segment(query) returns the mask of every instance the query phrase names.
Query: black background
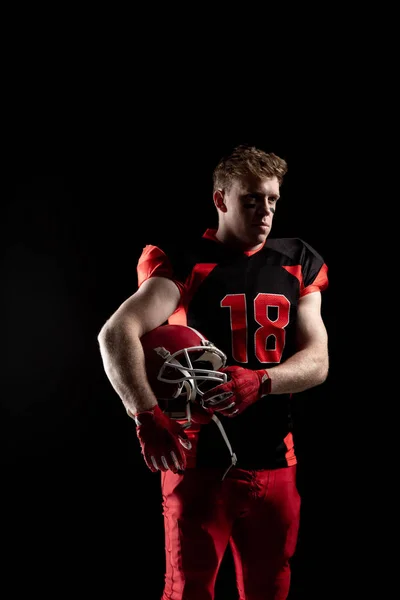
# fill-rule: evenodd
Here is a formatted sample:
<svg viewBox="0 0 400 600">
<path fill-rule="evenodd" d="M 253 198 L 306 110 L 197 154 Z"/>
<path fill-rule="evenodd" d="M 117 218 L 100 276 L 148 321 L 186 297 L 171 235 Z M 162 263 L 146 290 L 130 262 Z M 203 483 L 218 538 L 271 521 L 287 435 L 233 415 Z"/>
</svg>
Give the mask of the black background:
<svg viewBox="0 0 400 600">
<path fill-rule="evenodd" d="M 177 236 L 198 235 L 217 222 L 212 200 L 212 171 L 219 157 L 238 143 L 253 143 L 286 159 L 289 165 L 271 236 L 302 237 L 324 257 L 329 269 L 330 286 L 323 294 L 323 315 L 328 329 L 331 363 L 329 378 L 323 385 L 297 396 L 295 437 L 298 459 L 298 484 L 303 500 L 299 542 L 294 560 L 290 599 L 323 598 L 344 584 L 352 570 L 344 523 L 352 519 L 353 466 L 347 444 L 349 423 L 342 417 L 349 401 L 341 392 L 340 354 L 346 341 L 341 295 L 350 278 L 343 265 L 349 250 L 339 202 L 355 193 L 344 174 L 352 160 L 343 158 L 340 136 L 329 130 L 285 129 L 272 132 L 266 123 L 236 129 L 234 122 L 224 129 L 195 127 L 177 136 L 171 121 L 167 132 L 148 133 L 128 139 L 122 130 L 115 135 L 100 128 L 82 132 L 76 143 L 63 146 L 59 138 L 53 149 L 51 137 L 45 152 L 37 156 L 34 142 L 25 151 L 20 165 L 10 174 L 3 207 L 1 270 L 2 291 L 1 447 L 3 490 L 3 542 L 7 557 L 4 570 L 16 590 L 35 590 L 43 597 L 57 597 L 57 588 L 73 595 L 84 594 L 157 600 L 161 595 L 164 571 L 164 546 L 159 475 L 148 472 L 142 459 L 134 427 L 103 371 L 96 337 L 104 322 L 126 297 L 136 290 L 136 262 L 144 245 L 167 230 Z M 236 599 L 233 570 L 228 551 L 217 582 L 216 600 Z M 145 596 L 131 590 L 141 583 L 146 587 Z"/>
<path fill-rule="evenodd" d="M 137 10 L 132 19 L 117 11 L 63 9 L 59 13 L 35 6 L 34 11 L 20 11 L 6 20 L 3 70 L 0 223 L 0 321 L 1 592 L 8 597 L 94 597 L 159 599 L 163 576 L 163 540 L 158 477 L 145 470 L 132 425 L 103 372 L 95 336 L 106 318 L 136 287 L 136 258 L 153 231 L 163 231 L 168 216 L 179 230 L 202 232 L 216 216 L 211 199 L 211 172 L 222 153 L 233 144 L 249 141 L 288 158 L 289 168 L 272 234 L 303 237 L 323 255 L 329 267 L 330 286 L 323 296 L 323 311 L 330 336 L 331 372 L 324 385 L 297 397 L 296 446 L 299 462 L 299 487 L 303 497 L 301 534 L 293 566 L 292 599 L 391 597 L 398 584 L 396 557 L 397 477 L 397 285 L 398 109 L 394 44 L 396 21 L 387 9 L 310 11 L 303 5 L 275 22 L 253 9 L 210 14 L 169 5 Z M 236 600 L 229 559 L 218 581 L 217 600 Z"/>
</svg>

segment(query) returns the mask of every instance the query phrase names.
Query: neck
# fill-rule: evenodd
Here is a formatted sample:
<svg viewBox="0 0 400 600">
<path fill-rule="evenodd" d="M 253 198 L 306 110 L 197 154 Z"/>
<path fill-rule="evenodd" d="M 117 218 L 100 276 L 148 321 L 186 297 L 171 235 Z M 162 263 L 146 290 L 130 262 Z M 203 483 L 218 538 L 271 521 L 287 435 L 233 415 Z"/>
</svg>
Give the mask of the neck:
<svg viewBox="0 0 400 600">
<path fill-rule="evenodd" d="M 245 242 L 231 233 L 218 228 L 215 235 L 216 238 L 219 242 L 232 248 L 246 252 L 255 251 L 261 248 L 264 244 L 266 240 L 256 245 L 252 245 Z"/>
</svg>

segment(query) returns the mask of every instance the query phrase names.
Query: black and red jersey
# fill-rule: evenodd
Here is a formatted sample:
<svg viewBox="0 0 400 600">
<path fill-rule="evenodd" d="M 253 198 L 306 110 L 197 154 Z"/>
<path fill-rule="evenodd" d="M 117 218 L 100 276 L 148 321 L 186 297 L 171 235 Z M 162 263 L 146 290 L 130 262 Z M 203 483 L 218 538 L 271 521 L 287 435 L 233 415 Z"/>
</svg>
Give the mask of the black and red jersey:
<svg viewBox="0 0 400 600">
<path fill-rule="evenodd" d="M 227 355 L 227 365 L 238 365 L 251 369 L 269 368 L 283 362 L 295 352 L 295 325 L 299 299 L 310 292 L 323 291 L 328 286 L 327 267 L 323 259 L 309 244 L 298 238 L 268 238 L 262 248 L 252 252 L 239 251 L 219 242 L 215 236 L 216 231 L 208 229 L 202 237 L 183 247 L 172 243 L 145 246 L 139 259 L 137 269 L 139 286 L 151 276 L 164 276 L 175 282 L 181 293 L 180 305 L 167 322 L 188 325 L 196 329 Z M 283 395 L 270 395 L 249 407 L 237 417 L 229 418 L 218 415 L 237 458 L 237 467 L 248 469 L 275 468 L 296 464 L 296 457 L 293 442 L 290 405 L 291 394 Z M 215 423 L 211 423 L 194 428 L 192 435 L 195 439 L 193 454 L 188 466 L 226 466 L 230 459 L 227 447 Z"/>
</svg>

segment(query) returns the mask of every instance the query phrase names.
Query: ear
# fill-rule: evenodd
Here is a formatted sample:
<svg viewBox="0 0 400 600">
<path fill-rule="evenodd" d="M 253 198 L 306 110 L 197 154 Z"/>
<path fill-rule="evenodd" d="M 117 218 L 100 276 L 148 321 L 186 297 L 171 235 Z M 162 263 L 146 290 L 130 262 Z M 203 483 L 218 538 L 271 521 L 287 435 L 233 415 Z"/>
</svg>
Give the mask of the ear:
<svg viewBox="0 0 400 600">
<path fill-rule="evenodd" d="M 213 194 L 213 198 L 216 208 L 222 212 L 226 212 L 227 208 L 224 201 L 224 190 L 216 190 Z"/>
</svg>

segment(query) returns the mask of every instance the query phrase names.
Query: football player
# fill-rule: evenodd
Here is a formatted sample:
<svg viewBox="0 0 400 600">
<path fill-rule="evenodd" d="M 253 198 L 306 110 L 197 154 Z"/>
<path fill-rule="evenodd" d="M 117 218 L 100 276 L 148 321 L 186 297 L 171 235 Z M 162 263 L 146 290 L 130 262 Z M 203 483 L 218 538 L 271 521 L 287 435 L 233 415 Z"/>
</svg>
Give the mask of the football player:
<svg viewBox="0 0 400 600">
<path fill-rule="evenodd" d="M 182 247 L 172 242 L 149 241 L 137 262 L 138 288 L 105 323 L 98 338 L 106 374 L 134 421 L 143 457 L 151 471 L 161 473 L 166 555 L 166 576 L 162 600 L 212 600 L 217 575 L 226 547 L 230 544 L 235 565 L 238 592 L 241 600 L 285 600 L 289 594 L 291 561 L 297 542 L 301 501 L 296 484 L 296 455 L 293 440 L 291 409 L 294 394 L 322 384 L 328 376 L 328 334 L 321 315 L 321 294 L 328 286 L 327 266 L 321 255 L 302 238 L 272 238 L 270 234 L 275 214 L 279 213 L 280 190 L 288 167 L 286 161 L 274 154 L 244 144 L 220 160 L 213 173 L 213 201 L 218 214 L 218 226 Z"/>
</svg>

